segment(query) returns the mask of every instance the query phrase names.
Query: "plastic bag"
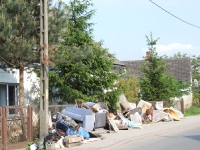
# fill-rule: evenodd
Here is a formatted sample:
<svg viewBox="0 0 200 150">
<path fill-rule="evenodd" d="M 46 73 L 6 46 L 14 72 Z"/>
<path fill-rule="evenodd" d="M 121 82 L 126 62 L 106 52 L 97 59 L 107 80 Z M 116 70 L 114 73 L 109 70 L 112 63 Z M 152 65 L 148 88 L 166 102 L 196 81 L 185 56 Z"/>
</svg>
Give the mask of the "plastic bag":
<svg viewBox="0 0 200 150">
<path fill-rule="evenodd" d="M 90 138 L 90 134 L 83 128 L 81 127 L 77 130 L 79 131 L 75 134 L 78 134 L 82 136 L 87 139 Z"/>
<path fill-rule="evenodd" d="M 132 122 L 126 118 L 121 119 L 123 120 L 123 122 L 128 124 L 128 127 L 133 128 L 134 126 L 133 122 Z"/>
</svg>

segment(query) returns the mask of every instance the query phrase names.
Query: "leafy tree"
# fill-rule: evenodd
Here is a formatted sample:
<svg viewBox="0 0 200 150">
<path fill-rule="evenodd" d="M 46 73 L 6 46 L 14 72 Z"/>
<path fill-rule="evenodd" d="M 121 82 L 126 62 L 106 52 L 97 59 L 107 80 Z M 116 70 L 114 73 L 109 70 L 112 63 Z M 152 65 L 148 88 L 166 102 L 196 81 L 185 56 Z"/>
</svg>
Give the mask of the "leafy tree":
<svg viewBox="0 0 200 150">
<path fill-rule="evenodd" d="M 192 68 L 192 76 L 193 80 L 196 79 L 199 83 L 200 81 L 200 56 L 195 57 L 197 56 L 193 56 L 191 64 L 192 66 L 191 70 Z"/>
<path fill-rule="evenodd" d="M 25 69 L 35 62 L 39 62 L 40 56 L 39 48 L 41 48 L 39 44 L 39 17 L 40 11 L 38 5 L 38 0 L 19 0 L 15 1 L 9 0 L 0 0 L 0 14 L 1 12 L 0 21 L 0 45 L 1 43 L 0 50 L 1 51 L 0 60 L 7 66 L 5 67 L 19 69 L 19 77 L 20 81 L 19 88 L 20 89 L 19 96 L 19 101 L 20 105 L 24 104 L 24 74 Z M 58 37 L 61 30 L 67 23 L 65 17 L 66 13 L 63 8 L 59 7 L 63 4 L 60 3 L 58 7 L 52 7 L 51 3 L 49 3 L 49 44 L 54 45 L 58 41 Z M 32 51 L 35 46 L 37 48 L 35 52 Z M 56 50 L 52 47 L 52 54 Z M 50 54 L 51 56 L 51 51 Z"/>
<path fill-rule="evenodd" d="M 139 100 L 138 93 L 138 92 L 140 88 L 139 81 L 139 77 L 138 77 L 132 73 L 132 72 L 128 70 L 126 73 L 127 74 L 125 74 L 119 78 L 118 83 L 118 88 L 122 89 L 123 92 L 129 102 L 135 102 Z"/>
<path fill-rule="evenodd" d="M 147 44 L 149 47 L 150 57 L 146 58 L 146 62 L 142 67 L 141 65 L 141 70 L 143 73 L 144 77 L 140 81 L 140 85 L 142 97 L 142 99 L 150 101 L 158 101 L 169 100 L 174 97 L 180 97 L 189 93 L 189 84 L 182 81 L 180 81 L 176 80 L 173 76 L 167 76 L 165 75 L 166 67 L 167 67 L 165 62 L 164 62 L 162 57 L 158 56 L 155 46 L 158 40 L 153 40 L 152 35 L 151 33 L 150 38 L 149 39 L 146 35 L 147 40 Z"/>
<path fill-rule="evenodd" d="M 200 79 L 200 56 L 196 57 L 197 56 L 193 56 L 191 64 L 192 66 L 191 70 L 192 68 L 192 79 L 193 83 L 192 87 L 193 95 L 193 99 L 194 103 L 198 104 L 197 103 L 199 102 L 200 98 L 200 87 L 199 89 L 200 85 L 199 87 Z M 195 83 L 196 82 L 198 83 Z"/>
<path fill-rule="evenodd" d="M 118 79 L 118 75 L 112 71 L 113 68 L 114 56 L 108 53 L 107 49 L 102 48 L 101 43 L 96 43 L 92 38 L 92 27 L 93 23 L 88 23 L 91 18 L 95 12 L 94 10 L 89 10 L 89 7 L 93 5 L 89 0 L 74 0 L 70 2 L 68 8 L 70 10 L 68 24 L 68 28 L 63 32 L 62 37 L 64 40 L 61 45 L 62 51 L 60 51 L 60 55 L 64 57 L 63 63 L 57 63 L 55 67 L 51 69 L 49 73 L 50 77 L 50 96 L 51 100 L 58 100 L 64 102 L 73 103 L 75 99 L 83 99 L 87 101 L 105 101 L 109 105 L 114 107 L 119 98 L 119 91 L 114 86 L 114 82 Z M 104 92 L 105 89 L 108 92 Z"/>
</svg>

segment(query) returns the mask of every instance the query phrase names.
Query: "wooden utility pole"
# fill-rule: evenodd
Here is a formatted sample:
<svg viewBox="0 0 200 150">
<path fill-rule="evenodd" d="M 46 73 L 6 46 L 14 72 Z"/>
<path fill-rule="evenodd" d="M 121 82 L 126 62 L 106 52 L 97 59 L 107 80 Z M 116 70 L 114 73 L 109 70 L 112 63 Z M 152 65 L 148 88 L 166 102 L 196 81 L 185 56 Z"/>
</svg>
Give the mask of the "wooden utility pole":
<svg viewBox="0 0 200 150">
<path fill-rule="evenodd" d="M 44 138 L 48 133 L 48 124 L 49 116 L 48 112 L 49 98 L 49 93 L 48 74 L 48 10 L 47 1 L 49 0 L 40 0 L 40 42 L 41 52 L 40 63 L 41 67 L 40 72 L 40 132 L 39 130 L 40 135 L 40 139 L 43 143 Z"/>
</svg>

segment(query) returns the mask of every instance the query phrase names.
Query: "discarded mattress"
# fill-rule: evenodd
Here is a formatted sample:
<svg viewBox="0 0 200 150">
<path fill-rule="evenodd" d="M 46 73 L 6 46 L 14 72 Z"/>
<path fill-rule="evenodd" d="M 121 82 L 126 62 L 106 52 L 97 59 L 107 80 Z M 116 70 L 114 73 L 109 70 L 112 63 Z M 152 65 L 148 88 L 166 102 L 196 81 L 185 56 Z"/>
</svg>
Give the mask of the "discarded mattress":
<svg viewBox="0 0 200 150">
<path fill-rule="evenodd" d="M 164 112 L 168 113 L 172 116 L 173 120 L 178 121 L 180 121 L 180 117 L 179 116 L 174 109 L 170 108 L 163 108 L 163 112 Z"/>
<path fill-rule="evenodd" d="M 155 123 L 161 121 L 172 121 L 171 115 L 165 112 L 158 110 L 153 110 L 153 118 L 152 122 Z"/>
</svg>

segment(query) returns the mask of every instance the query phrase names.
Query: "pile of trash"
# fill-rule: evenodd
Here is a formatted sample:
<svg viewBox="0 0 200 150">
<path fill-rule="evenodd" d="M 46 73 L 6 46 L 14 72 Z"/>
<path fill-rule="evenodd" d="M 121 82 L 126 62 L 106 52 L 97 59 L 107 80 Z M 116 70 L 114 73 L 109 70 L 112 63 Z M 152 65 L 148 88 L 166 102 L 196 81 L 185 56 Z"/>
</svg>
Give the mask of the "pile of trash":
<svg viewBox="0 0 200 150">
<path fill-rule="evenodd" d="M 172 107 L 168 108 L 164 108 L 160 105 L 152 106 L 152 104 L 144 100 L 140 100 L 138 104 L 130 103 L 127 101 L 124 95 L 121 95 L 118 105 L 121 108 L 115 112 L 110 112 L 106 104 L 102 102 L 97 103 L 89 102 L 83 102 L 79 104 L 75 101 L 76 104 L 72 106 L 66 105 L 66 108 L 54 115 L 53 116 L 51 125 L 49 129 L 49 135 L 45 137 L 45 141 L 44 141 L 46 149 L 57 149 L 65 147 L 71 147 L 78 146 L 82 144 L 104 139 L 101 134 L 94 132 L 98 129 L 102 129 L 108 132 L 105 133 L 109 133 L 112 131 L 116 132 L 119 130 L 128 130 L 131 128 L 137 128 L 142 129 L 142 124 L 147 123 L 155 123 L 159 121 L 178 121 L 184 117 L 180 111 L 176 110 Z"/>
</svg>

